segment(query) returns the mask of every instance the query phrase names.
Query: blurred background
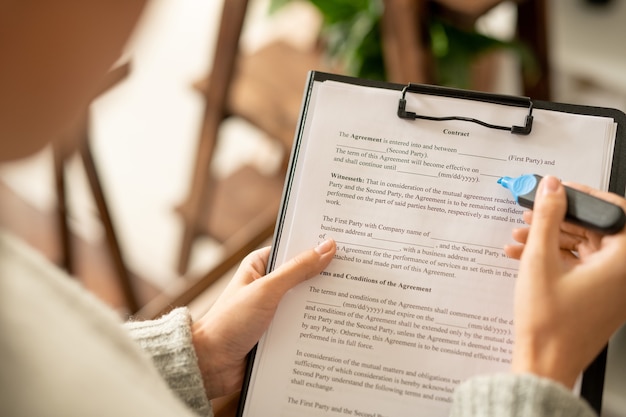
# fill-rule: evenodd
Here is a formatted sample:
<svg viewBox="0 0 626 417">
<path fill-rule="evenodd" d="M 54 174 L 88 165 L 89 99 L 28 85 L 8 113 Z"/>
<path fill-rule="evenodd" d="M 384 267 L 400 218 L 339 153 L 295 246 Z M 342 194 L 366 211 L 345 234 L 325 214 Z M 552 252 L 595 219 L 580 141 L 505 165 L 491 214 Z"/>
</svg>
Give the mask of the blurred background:
<svg viewBox="0 0 626 417">
<path fill-rule="evenodd" d="M 202 0 L 152 0 L 118 65 L 125 69 L 91 105 L 87 130 L 90 151 L 125 266 L 135 283 L 138 308 L 163 291 L 176 292 L 219 264 L 235 247 L 229 244 L 244 229 L 264 242 L 271 236 L 260 232 L 263 219 L 250 226 L 259 217 L 274 218 L 307 71 L 317 69 L 396 82 L 421 82 L 626 110 L 626 58 L 621 43 L 626 37 L 626 2 L 618 1 L 567 0 L 502 2 L 493 0 L 461 1 L 360 0 L 356 1 L 260 0 L 223 2 Z M 58 228 L 58 184 L 52 150 L 48 149 L 32 158 L 1 168 L 0 181 L 3 205 L 1 221 L 57 262 L 64 262 Z M 106 301 L 123 311 L 127 307 L 115 287 L 118 273 L 111 265 L 108 237 L 79 151 L 63 157 L 66 214 L 69 224 L 74 274 L 101 290 Z M 41 221 L 20 221 L 28 211 Z M 186 253 L 181 253 L 184 240 L 192 241 Z M 84 252 L 92 259 L 89 266 L 83 265 Z M 225 180 L 237 176 L 242 170 L 247 172 L 231 183 Z M 229 224 L 226 217 L 241 216 Z"/>
<path fill-rule="evenodd" d="M 86 167 L 80 151 L 71 152 L 61 160 L 65 207 L 63 216 L 68 222 L 71 254 L 65 255 L 59 229 L 59 177 L 51 149 L 0 170 L 1 222 L 57 262 L 64 265 L 121 312 L 129 309 L 119 287 L 120 272 L 111 255 L 110 240 L 89 179 L 90 166 L 95 168 L 119 249 L 119 261 L 129 273 L 136 299 L 135 311 L 162 293 L 177 294 L 218 266 L 215 280 L 239 260 L 241 253 L 270 239 L 286 165 L 308 69 L 317 69 L 394 82 L 421 82 L 626 110 L 626 58 L 621 43 L 626 37 L 626 3 L 622 1 L 561 0 L 543 1 L 458 1 L 364 0 L 327 2 L 314 0 L 186 1 L 152 0 L 117 68 L 122 68 L 91 106 L 85 133 L 93 163 Z M 219 283 L 204 286 L 218 293 Z"/>
<path fill-rule="evenodd" d="M 0 223 L 67 270 L 121 314 L 151 318 L 178 304 L 191 304 L 195 316 L 207 310 L 243 256 L 260 245 L 270 244 L 292 139 L 308 69 L 316 69 L 401 83 L 416 82 L 527 96 L 538 99 L 626 109 L 626 57 L 622 43 L 626 36 L 626 1 L 557 0 L 475 1 L 360 0 L 348 1 L 282 0 L 218 1 L 196 0 L 152 0 L 139 26 L 101 94 L 90 107 L 83 129 L 72 134 L 83 135 L 82 146 L 74 150 L 46 150 L 31 158 L 0 168 Z M 613 405 L 603 414 L 610 417 L 626 407 L 618 394 Z M 612 362 L 624 372 L 624 364 L 613 357 Z"/>
</svg>

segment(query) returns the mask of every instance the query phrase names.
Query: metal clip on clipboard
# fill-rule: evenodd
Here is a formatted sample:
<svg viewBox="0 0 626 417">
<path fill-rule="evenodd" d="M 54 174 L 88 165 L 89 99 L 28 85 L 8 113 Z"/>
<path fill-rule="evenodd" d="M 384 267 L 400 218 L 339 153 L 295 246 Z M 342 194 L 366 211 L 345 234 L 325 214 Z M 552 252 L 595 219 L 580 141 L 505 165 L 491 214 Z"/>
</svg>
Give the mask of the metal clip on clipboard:
<svg viewBox="0 0 626 417">
<path fill-rule="evenodd" d="M 532 113 L 533 107 L 533 103 L 531 99 L 527 97 L 522 97 L 503 95 L 461 90 L 437 86 L 422 85 L 410 83 L 402 89 L 402 95 L 399 101 L 398 110 L 397 114 L 400 118 L 413 120 L 418 119 L 422 119 L 434 121 L 440 121 L 457 120 L 471 122 L 490 128 L 509 131 L 513 134 L 528 135 L 532 129 L 533 118 Z M 406 101 L 405 97 L 407 92 L 471 100 L 510 106 L 523 107 L 528 108 L 528 115 L 526 116 L 524 126 L 504 126 L 491 124 L 477 119 L 460 116 L 451 116 L 439 117 L 420 115 L 413 112 L 406 111 Z"/>
</svg>

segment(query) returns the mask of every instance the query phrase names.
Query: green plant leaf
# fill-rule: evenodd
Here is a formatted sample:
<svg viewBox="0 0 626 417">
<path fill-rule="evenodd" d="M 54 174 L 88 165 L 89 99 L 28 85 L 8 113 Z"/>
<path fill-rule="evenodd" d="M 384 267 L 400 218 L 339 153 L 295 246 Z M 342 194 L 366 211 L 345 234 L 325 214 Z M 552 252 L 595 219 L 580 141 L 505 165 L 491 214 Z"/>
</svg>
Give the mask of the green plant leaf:
<svg viewBox="0 0 626 417">
<path fill-rule="evenodd" d="M 507 49 L 512 51 L 519 57 L 527 77 L 533 78 L 537 76 L 537 66 L 533 55 L 526 46 L 515 40 L 511 41 L 504 41 L 483 35 L 474 30 L 470 31 L 462 30 L 445 22 L 438 20 L 433 20 L 429 27 L 432 51 L 435 58 L 436 69 L 435 74 L 437 84 L 461 88 L 471 88 L 471 65 L 479 56 L 496 49 Z"/>
<path fill-rule="evenodd" d="M 269 6 L 268 13 L 270 14 L 274 13 L 278 10 L 283 7 L 288 3 L 292 1 L 293 0 L 271 0 Z"/>
<path fill-rule="evenodd" d="M 346 73 L 359 77 L 384 80 L 385 76 L 381 31 L 381 22 L 384 6 L 382 0 L 301 0 L 310 2 L 321 14 L 323 23 L 320 36 L 324 42 L 327 56 L 344 68 Z M 462 88 L 471 88 L 471 65 L 478 56 L 496 48 L 506 48 L 512 50 L 520 59 L 526 78 L 531 80 L 538 76 L 536 61 L 528 48 L 516 41 L 506 42 L 483 35 L 475 31 L 465 31 L 440 20 L 432 20 L 429 26 L 429 31 L 431 46 L 435 60 L 437 84 Z M 273 12 L 293 0 L 271 0 L 270 8 Z"/>
<path fill-rule="evenodd" d="M 326 24 L 332 24 L 349 21 L 356 15 L 360 13 L 360 12 L 369 8 L 371 0 L 309 0 L 321 13 Z"/>
</svg>

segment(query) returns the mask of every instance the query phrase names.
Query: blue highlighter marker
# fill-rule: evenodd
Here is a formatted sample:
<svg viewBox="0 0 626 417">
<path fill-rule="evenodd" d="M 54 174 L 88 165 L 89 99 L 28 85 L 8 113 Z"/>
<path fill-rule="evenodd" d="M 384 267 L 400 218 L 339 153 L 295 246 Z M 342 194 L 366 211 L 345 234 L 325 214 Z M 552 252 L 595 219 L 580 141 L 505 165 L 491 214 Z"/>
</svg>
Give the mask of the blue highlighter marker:
<svg viewBox="0 0 626 417">
<path fill-rule="evenodd" d="M 626 223 L 626 213 L 618 206 L 575 189 L 565 186 L 568 206 L 565 219 L 569 222 L 606 234 L 613 234 L 621 231 Z M 518 204 L 529 209 L 533 208 L 536 190 L 542 177 L 534 174 L 527 174 L 516 178 L 506 177 L 501 177 L 497 182 L 510 191 Z"/>
</svg>

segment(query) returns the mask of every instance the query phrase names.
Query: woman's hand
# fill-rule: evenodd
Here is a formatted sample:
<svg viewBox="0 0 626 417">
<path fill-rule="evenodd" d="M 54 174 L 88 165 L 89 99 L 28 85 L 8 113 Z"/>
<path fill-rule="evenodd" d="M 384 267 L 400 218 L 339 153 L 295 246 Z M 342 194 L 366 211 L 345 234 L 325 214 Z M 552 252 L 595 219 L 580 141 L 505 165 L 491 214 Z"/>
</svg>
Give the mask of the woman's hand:
<svg viewBox="0 0 626 417">
<path fill-rule="evenodd" d="M 515 295 L 515 343 L 512 362 L 512 371 L 522 373 L 532 373 L 555 380 L 571 388 L 579 375 L 603 348 L 610 337 L 626 319 L 626 229 L 614 235 L 602 235 L 563 221 L 567 205 L 565 189 L 555 177 L 545 177 L 539 185 L 533 212 L 524 213 L 525 219 L 531 228 L 517 229 L 513 232 L 514 239 L 522 244 L 504 247 L 507 255 L 521 260 Z M 626 200 L 616 195 L 573 184 L 568 185 L 616 204 L 626 211 Z"/>
<path fill-rule="evenodd" d="M 206 315 L 192 325 L 193 340 L 208 399 L 214 398 L 235 392 L 240 389 L 243 379 L 247 355 L 267 329 L 281 299 L 286 292 L 298 284 L 320 273 L 331 261 L 337 249 L 334 240 L 327 240 L 315 248 L 304 252 L 284 264 L 269 274 L 265 275 L 270 249 L 269 247 L 252 252 L 242 262 L 235 275 L 215 304 Z"/>
</svg>

